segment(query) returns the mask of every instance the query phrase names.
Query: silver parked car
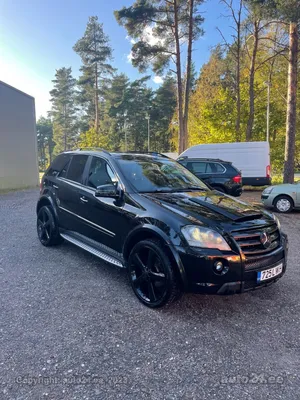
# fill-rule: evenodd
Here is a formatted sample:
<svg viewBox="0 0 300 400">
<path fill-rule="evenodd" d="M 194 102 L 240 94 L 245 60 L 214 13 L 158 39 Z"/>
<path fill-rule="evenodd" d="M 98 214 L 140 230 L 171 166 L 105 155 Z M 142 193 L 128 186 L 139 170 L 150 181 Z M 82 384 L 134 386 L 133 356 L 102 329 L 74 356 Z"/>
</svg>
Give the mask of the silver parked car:
<svg viewBox="0 0 300 400">
<path fill-rule="evenodd" d="M 261 199 L 265 207 L 274 207 L 277 212 L 283 213 L 287 213 L 295 209 L 300 209 L 300 181 L 296 182 L 298 183 L 292 184 L 283 184 L 275 186 L 271 186 L 267 188 L 262 192 Z"/>
</svg>

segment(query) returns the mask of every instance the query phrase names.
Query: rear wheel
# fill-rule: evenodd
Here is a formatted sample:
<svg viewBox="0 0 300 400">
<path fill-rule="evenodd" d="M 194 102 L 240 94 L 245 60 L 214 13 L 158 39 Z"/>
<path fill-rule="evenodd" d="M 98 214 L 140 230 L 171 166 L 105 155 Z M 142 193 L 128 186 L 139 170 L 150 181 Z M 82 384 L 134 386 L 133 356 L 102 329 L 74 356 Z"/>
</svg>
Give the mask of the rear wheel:
<svg viewBox="0 0 300 400">
<path fill-rule="evenodd" d="M 292 211 L 294 204 L 293 206 L 293 201 L 289 196 L 281 195 L 283 196 L 278 196 L 274 201 L 274 206 L 277 212 L 284 213 L 288 213 Z"/>
<path fill-rule="evenodd" d="M 52 210 L 50 206 L 44 206 L 38 211 L 37 220 L 37 231 L 40 242 L 45 246 L 48 246 L 60 244 L 63 240 L 59 234 L 58 226 L 54 217 Z"/>
<path fill-rule="evenodd" d="M 162 245 L 158 240 L 148 239 L 140 242 L 135 245 L 130 253 L 128 263 L 128 269 L 131 285 L 134 292 L 140 301 L 147 306 L 153 308 L 161 307 L 178 299 L 182 293 L 179 282 L 169 258 Z"/>
</svg>

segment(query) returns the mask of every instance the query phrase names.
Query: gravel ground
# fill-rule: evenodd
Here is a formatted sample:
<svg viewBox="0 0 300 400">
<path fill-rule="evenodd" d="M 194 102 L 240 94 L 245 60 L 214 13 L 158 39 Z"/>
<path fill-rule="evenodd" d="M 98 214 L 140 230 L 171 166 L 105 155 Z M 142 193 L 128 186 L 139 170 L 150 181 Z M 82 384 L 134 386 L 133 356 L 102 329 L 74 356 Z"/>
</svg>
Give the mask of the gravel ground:
<svg viewBox="0 0 300 400">
<path fill-rule="evenodd" d="M 136 300 L 127 281 L 125 271 L 104 264 L 94 257 L 68 243 L 54 248 L 45 248 L 38 241 L 35 228 L 35 207 L 38 194 L 36 189 L 0 195 L 0 400 L 53 399 L 83 400 L 88 399 L 235 399 L 269 399 L 300 400 L 299 301 L 300 276 L 298 271 L 300 251 L 299 240 L 300 212 L 280 217 L 283 228 L 289 235 L 290 249 L 287 274 L 278 283 L 262 290 L 233 296 L 206 296 L 187 294 L 177 303 L 166 309 L 155 311 L 145 307 Z M 244 193 L 243 198 L 258 202 L 260 193 Z"/>
</svg>

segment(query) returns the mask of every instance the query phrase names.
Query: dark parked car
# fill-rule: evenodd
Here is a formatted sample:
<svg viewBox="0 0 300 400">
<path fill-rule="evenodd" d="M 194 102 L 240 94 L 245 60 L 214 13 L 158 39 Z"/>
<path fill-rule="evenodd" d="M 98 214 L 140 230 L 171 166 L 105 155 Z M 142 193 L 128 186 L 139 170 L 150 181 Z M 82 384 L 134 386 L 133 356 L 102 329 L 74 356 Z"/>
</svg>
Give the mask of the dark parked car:
<svg viewBox="0 0 300 400">
<path fill-rule="evenodd" d="M 84 151 L 64 152 L 56 158 L 42 179 L 40 197 L 37 204 L 37 228 L 39 239 L 44 246 L 59 244 L 64 239 L 116 266 L 127 269 L 134 293 L 146 306 L 159 307 L 177 299 L 183 291 L 195 291 L 205 293 L 219 294 L 244 291 L 265 286 L 278 280 L 284 273 L 286 268 L 287 242 L 285 234 L 281 232 L 278 220 L 271 213 L 262 211 L 211 189 L 177 162 L 158 154 L 109 153 L 105 151 Z"/>
<path fill-rule="evenodd" d="M 235 197 L 239 197 L 242 193 L 242 177 L 240 171 L 233 166 L 231 162 L 223 161 L 219 159 L 210 159 L 194 158 L 181 157 L 177 161 L 183 165 L 199 178 L 216 190 L 231 195 Z"/>
</svg>

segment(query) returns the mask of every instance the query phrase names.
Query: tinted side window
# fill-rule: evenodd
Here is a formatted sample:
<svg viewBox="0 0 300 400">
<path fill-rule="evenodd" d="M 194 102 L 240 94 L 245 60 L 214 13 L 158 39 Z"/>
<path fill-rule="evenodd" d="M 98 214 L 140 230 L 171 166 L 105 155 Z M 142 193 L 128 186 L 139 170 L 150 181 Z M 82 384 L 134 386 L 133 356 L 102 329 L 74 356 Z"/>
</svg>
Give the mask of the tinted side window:
<svg viewBox="0 0 300 400">
<path fill-rule="evenodd" d="M 210 164 L 207 164 L 206 171 L 207 174 L 211 174 L 215 172 L 213 169 L 213 168 L 212 164 L 208 163 Z"/>
<path fill-rule="evenodd" d="M 219 163 L 215 163 L 213 164 L 215 173 L 223 173 L 225 172 L 225 168 L 220 164 Z"/>
<path fill-rule="evenodd" d="M 88 186 L 95 188 L 102 185 L 114 183 L 117 180 L 113 172 L 107 162 L 103 159 L 99 157 L 93 157 L 90 168 L 88 176 Z"/>
<path fill-rule="evenodd" d="M 71 154 L 59 154 L 54 160 L 46 173 L 47 176 L 57 176 L 68 163 L 69 162 L 71 158 Z"/>
<path fill-rule="evenodd" d="M 189 168 L 192 172 L 197 173 L 206 173 L 206 166 L 207 164 L 203 162 L 193 162 L 191 163 Z"/>
<path fill-rule="evenodd" d="M 86 162 L 89 156 L 85 155 L 74 155 L 69 166 L 66 178 L 76 182 L 82 183 L 83 174 Z"/>
<path fill-rule="evenodd" d="M 71 160 L 71 158 L 63 168 L 59 174 L 58 176 L 64 178 L 66 177 L 69 165 L 70 165 Z"/>
</svg>

